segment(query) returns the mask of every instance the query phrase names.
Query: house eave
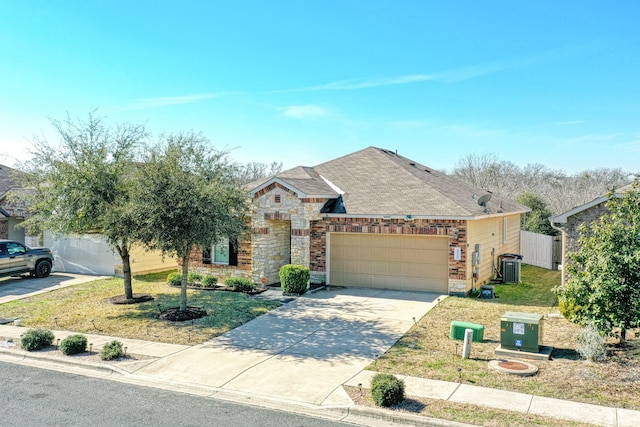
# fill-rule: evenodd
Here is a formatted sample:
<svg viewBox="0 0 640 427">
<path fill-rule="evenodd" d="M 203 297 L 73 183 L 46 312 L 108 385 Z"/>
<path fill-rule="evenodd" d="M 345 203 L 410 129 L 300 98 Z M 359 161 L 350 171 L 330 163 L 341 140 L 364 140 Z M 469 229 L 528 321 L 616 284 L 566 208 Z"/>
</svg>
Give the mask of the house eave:
<svg viewBox="0 0 640 427">
<path fill-rule="evenodd" d="M 563 225 L 567 223 L 569 217 L 588 209 L 605 202 L 609 199 L 607 196 L 602 196 L 583 205 L 575 207 L 568 211 L 550 218 L 550 222 L 553 224 Z"/>
<path fill-rule="evenodd" d="M 501 217 L 519 214 L 524 212 L 511 212 L 507 213 L 503 212 L 501 213 L 478 215 L 418 215 L 408 214 L 404 215 L 394 214 L 353 214 L 345 213 L 341 214 L 337 213 L 331 213 L 323 214 L 323 217 L 328 218 L 360 218 L 364 219 L 369 218 L 392 219 L 415 220 L 458 220 L 463 221 L 489 219 L 490 218 Z"/>
<path fill-rule="evenodd" d="M 328 194 L 319 194 L 307 193 L 285 181 L 279 178 L 275 177 L 249 191 L 249 195 L 251 198 L 255 198 L 255 194 L 260 191 L 272 184 L 276 183 L 296 193 L 299 198 L 325 198 L 325 199 L 338 197 L 336 193 Z"/>
</svg>

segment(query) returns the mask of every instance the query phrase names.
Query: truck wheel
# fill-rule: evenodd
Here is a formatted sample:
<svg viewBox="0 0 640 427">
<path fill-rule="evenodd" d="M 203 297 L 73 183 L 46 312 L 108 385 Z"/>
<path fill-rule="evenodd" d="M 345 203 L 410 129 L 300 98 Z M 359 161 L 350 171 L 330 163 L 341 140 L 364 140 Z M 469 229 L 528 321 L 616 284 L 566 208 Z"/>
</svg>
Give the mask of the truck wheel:
<svg viewBox="0 0 640 427">
<path fill-rule="evenodd" d="M 42 260 L 37 263 L 35 271 L 35 275 L 39 278 L 43 278 L 49 276 L 51 272 L 52 264 L 47 260 Z"/>
</svg>

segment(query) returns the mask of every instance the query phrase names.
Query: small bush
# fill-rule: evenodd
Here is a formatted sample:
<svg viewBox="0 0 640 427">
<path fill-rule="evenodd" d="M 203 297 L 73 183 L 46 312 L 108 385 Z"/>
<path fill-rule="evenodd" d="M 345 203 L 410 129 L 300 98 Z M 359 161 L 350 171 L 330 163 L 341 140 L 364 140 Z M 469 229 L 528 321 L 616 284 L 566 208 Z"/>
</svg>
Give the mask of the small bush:
<svg viewBox="0 0 640 427">
<path fill-rule="evenodd" d="M 602 361 L 606 358 L 607 352 L 605 337 L 592 325 L 587 325 L 576 337 L 577 345 L 576 350 L 582 357 L 589 361 L 596 362 Z"/>
<path fill-rule="evenodd" d="M 189 272 L 187 278 L 188 276 L 188 283 L 191 284 L 198 282 L 198 283 L 201 282 L 202 278 L 202 275 L 196 272 Z"/>
<path fill-rule="evenodd" d="M 29 330 L 24 334 L 21 340 L 21 344 L 22 348 L 28 351 L 35 351 L 43 349 L 52 345 L 54 338 L 54 334 L 50 330 L 38 328 Z"/>
<path fill-rule="evenodd" d="M 76 334 L 75 335 L 71 335 L 63 339 L 60 343 L 60 350 L 63 354 L 68 355 L 72 355 L 81 353 L 86 351 L 87 343 L 87 339 L 84 335 Z"/>
<path fill-rule="evenodd" d="M 181 273 L 177 272 L 172 272 L 167 276 L 167 280 L 168 284 L 176 286 L 181 284 L 182 277 Z"/>
<path fill-rule="evenodd" d="M 282 291 L 288 293 L 304 294 L 306 292 L 308 283 L 310 278 L 310 269 L 301 265 L 288 264 L 281 267 L 279 273 Z"/>
<path fill-rule="evenodd" d="M 404 399 L 404 391 L 405 385 L 403 381 L 390 374 L 378 373 L 371 379 L 371 394 L 374 401 L 377 406 L 389 407 L 401 403 Z"/>
<path fill-rule="evenodd" d="M 226 279 L 224 283 L 228 286 L 232 286 L 236 291 L 243 292 L 249 292 L 254 290 L 255 286 L 249 279 L 237 277 L 233 277 Z"/>
<path fill-rule="evenodd" d="M 105 344 L 100 352 L 100 356 L 102 360 L 111 360 L 120 358 L 125 355 L 122 342 L 115 340 Z"/>
<path fill-rule="evenodd" d="M 212 287 L 216 285 L 217 283 L 217 277 L 208 275 L 203 277 L 202 282 L 201 282 L 203 287 Z"/>
</svg>

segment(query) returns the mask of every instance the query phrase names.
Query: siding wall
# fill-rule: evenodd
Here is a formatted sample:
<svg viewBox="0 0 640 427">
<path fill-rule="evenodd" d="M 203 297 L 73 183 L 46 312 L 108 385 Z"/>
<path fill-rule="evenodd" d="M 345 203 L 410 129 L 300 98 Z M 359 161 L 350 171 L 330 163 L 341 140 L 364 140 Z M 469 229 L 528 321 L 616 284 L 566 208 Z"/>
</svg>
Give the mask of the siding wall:
<svg viewBox="0 0 640 427">
<path fill-rule="evenodd" d="M 479 270 L 475 283 L 476 288 L 489 282 L 496 277 L 495 267 L 498 268 L 498 256 L 505 253 L 520 253 L 520 214 L 510 215 L 510 216 L 490 218 L 468 222 L 468 248 L 467 267 L 468 271 L 473 271 L 472 258 L 472 254 L 475 250 L 475 245 L 480 244 L 480 262 L 478 266 Z M 472 276 L 467 279 L 467 290 L 472 289 L 474 285 Z M 506 220 L 506 242 L 504 237 L 505 226 L 504 220 Z"/>
</svg>

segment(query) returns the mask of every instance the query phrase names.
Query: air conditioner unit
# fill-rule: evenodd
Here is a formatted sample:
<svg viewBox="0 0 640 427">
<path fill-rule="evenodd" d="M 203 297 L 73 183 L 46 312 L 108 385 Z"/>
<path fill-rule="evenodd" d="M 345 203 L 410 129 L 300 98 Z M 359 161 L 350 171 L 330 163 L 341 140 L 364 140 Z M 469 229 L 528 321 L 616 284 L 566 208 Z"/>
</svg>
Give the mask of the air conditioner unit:
<svg viewBox="0 0 640 427">
<path fill-rule="evenodd" d="M 520 283 L 521 271 L 521 265 L 520 260 L 514 259 L 504 259 L 502 262 L 502 281 L 505 283 Z"/>
</svg>

